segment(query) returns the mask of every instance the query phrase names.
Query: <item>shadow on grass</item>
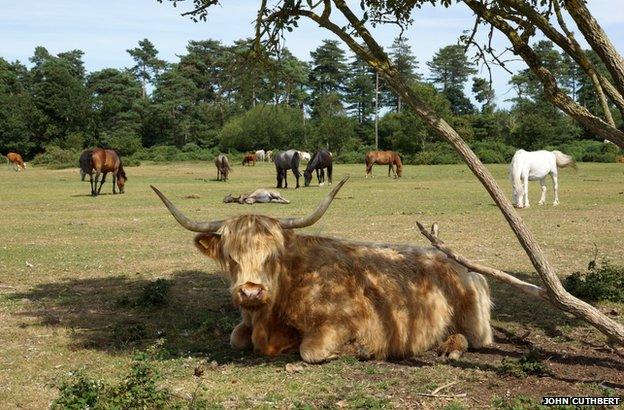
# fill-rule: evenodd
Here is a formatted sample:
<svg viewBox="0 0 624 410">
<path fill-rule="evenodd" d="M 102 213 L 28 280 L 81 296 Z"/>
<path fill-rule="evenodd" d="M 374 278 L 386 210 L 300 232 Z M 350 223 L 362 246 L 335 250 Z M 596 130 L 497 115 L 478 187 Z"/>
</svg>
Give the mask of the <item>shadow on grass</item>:
<svg viewBox="0 0 624 410">
<path fill-rule="evenodd" d="M 148 348 L 159 340 L 163 358 L 200 355 L 219 362 L 254 361 L 253 353 L 236 351 L 229 346 L 229 333 L 240 320 L 240 313 L 231 303 L 227 279 L 200 271 L 178 271 L 162 281 L 167 289 L 159 299 L 159 290 L 153 288 L 154 281 L 123 276 L 83 279 L 41 284 L 27 292 L 12 294 L 11 298 L 30 301 L 28 309 L 19 313 L 25 317 L 39 317 L 41 322 L 32 326 L 52 326 L 70 329 L 73 349 L 87 348 L 114 352 Z"/>
<path fill-rule="evenodd" d="M 493 320 L 513 327 L 540 328 L 545 335 L 558 341 L 571 341 L 570 332 L 574 329 L 587 326 L 584 322 L 565 312 L 552 306 L 548 303 L 527 295 L 513 287 L 495 280 L 488 280 L 490 284 L 494 306 L 492 312 Z M 522 280 L 542 287 L 544 286 L 537 275 L 529 275 L 525 273 L 509 272 L 514 276 Z"/>
</svg>

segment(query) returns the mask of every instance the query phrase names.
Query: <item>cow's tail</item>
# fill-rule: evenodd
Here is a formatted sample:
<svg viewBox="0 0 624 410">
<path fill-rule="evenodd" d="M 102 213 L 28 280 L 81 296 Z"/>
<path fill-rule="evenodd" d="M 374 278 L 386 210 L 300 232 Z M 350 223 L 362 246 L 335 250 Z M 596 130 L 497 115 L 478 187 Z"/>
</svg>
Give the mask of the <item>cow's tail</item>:
<svg viewBox="0 0 624 410">
<path fill-rule="evenodd" d="M 557 168 L 561 168 L 569 166 L 575 170 L 577 170 L 577 166 L 572 156 L 563 153 L 557 150 L 552 151 L 552 152 L 555 156 Z"/>
</svg>

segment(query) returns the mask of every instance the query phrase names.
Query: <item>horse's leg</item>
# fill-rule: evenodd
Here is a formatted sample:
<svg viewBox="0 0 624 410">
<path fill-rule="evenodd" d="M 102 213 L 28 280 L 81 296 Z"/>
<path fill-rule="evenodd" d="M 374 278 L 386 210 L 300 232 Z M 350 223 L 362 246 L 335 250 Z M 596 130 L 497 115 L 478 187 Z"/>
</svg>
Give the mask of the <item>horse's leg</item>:
<svg viewBox="0 0 624 410">
<path fill-rule="evenodd" d="M 333 184 L 332 183 L 332 171 L 333 166 L 331 165 L 330 164 L 327 168 L 327 172 L 329 185 Z"/>
<path fill-rule="evenodd" d="M 538 205 L 544 205 L 546 197 L 546 193 L 547 189 L 546 184 L 545 177 L 540 179 L 541 191 L 541 197 L 539 203 L 538 201 Z"/>
<path fill-rule="evenodd" d="M 529 188 L 528 172 L 527 172 L 523 179 L 524 187 L 523 185 L 524 207 L 530 207 L 529 200 L 528 192 Z"/>
<path fill-rule="evenodd" d="M 107 174 L 107 172 L 103 172 L 102 177 L 102 181 L 101 179 L 100 184 L 97 193 L 99 195 L 101 191 L 101 189 L 105 181 Z"/>
<path fill-rule="evenodd" d="M 392 169 L 393 171 L 393 167 L 391 162 L 389 165 L 388 172 L 388 177 L 390 177 L 391 171 Z"/>
<path fill-rule="evenodd" d="M 276 188 L 281 189 L 282 187 L 282 171 L 280 168 L 276 167 L 277 180 L 277 184 Z"/>
<path fill-rule="evenodd" d="M 95 173 L 95 178 L 94 183 L 92 187 L 92 196 L 97 196 L 98 192 L 97 190 L 98 180 L 100 175 L 100 171 L 96 170 Z"/>
<path fill-rule="evenodd" d="M 113 194 L 115 195 L 117 193 L 116 190 L 116 174 L 114 171 L 112 174 L 112 186 Z"/>
<path fill-rule="evenodd" d="M 559 205 L 558 192 L 558 176 L 556 172 L 551 174 L 553 182 L 554 195 L 555 197 L 554 199 L 553 206 L 555 206 Z"/>
<path fill-rule="evenodd" d="M 286 190 L 288 186 L 287 179 L 287 169 L 284 169 L 283 171 L 284 187 Z"/>
</svg>

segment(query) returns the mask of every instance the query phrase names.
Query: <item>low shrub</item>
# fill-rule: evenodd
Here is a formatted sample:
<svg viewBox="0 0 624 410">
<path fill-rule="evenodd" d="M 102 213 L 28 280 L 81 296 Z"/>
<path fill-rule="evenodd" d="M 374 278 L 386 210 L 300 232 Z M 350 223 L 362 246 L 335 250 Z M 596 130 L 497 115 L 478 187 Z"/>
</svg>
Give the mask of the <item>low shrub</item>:
<svg viewBox="0 0 624 410">
<path fill-rule="evenodd" d="M 183 403 L 170 390 L 157 385 L 161 378 L 158 371 L 154 367 L 146 353 L 138 353 L 134 358 L 129 373 L 118 382 L 108 383 L 90 376 L 83 370 L 71 372 L 63 379 L 58 387 L 60 396 L 51 403 L 51 409 L 84 409 L 88 408 L 101 409 L 145 409 L 168 408 L 183 408 Z"/>
<path fill-rule="evenodd" d="M 534 375 L 541 376 L 551 374 L 547 364 L 541 361 L 537 352 L 532 350 L 518 359 L 508 359 L 506 358 L 502 359 L 501 365 L 499 369 L 499 373 L 520 378 L 525 378 L 530 375 Z"/>
<path fill-rule="evenodd" d="M 583 273 L 579 272 L 574 272 L 564 280 L 564 287 L 572 294 L 582 299 L 593 301 L 601 301 L 624 302 L 624 266 L 613 266 L 606 260 L 599 264 L 594 261 L 590 262 L 587 272 Z"/>
<path fill-rule="evenodd" d="M 573 157 L 578 162 L 594 162 L 609 163 L 616 162 L 619 155 L 621 155 L 620 149 L 614 144 L 590 140 L 578 140 L 557 146 L 551 146 L 546 148 L 549 150 L 559 150 Z"/>
<path fill-rule="evenodd" d="M 43 153 L 37 154 L 30 163 L 34 165 L 41 165 L 49 168 L 56 169 L 78 167 L 78 162 L 81 150 L 73 149 L 63 149 L 55 145 L 48 145 Z"/>
</svg>

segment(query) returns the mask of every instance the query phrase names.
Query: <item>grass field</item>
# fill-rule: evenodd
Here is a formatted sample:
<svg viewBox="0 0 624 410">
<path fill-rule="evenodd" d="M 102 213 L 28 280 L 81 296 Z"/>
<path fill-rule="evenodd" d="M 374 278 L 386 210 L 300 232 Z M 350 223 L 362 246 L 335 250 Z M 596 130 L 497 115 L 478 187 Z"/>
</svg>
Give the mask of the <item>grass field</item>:
<svg viewBox="0 0 624 410">
<path fill-rule="evenodd" d="M 125 195 L 111 195 L 110 179 L 99 198 L 89 197 L 89 182 L 80 182 L 77 169 L 52 171 L 33 167 L 19 173 L 0 168 L 0 212 L 3 229 L 0 244 L 0 408 L 46 408 L 58 394 L 57 383 L 70 371 L 84 366 L 88 373 L 106 380 L 117 380 L 126 374 L 134 351 L 151 347 L 164 353 L 153 360 L 163 377 L 161 383 L 183 399 L 199 391 L 207 403 L 219 407 L 368 407 L 481 408 L 537 404 L 543 395 L 583 395 L 624 394 L 624 358 L 605 347 L 604 339 L 596 331 L 545 305 L 528 299 L 505 286 L 493 282 L 495 344 L 489 348 L 466 354 L 459 362 L 443 363 L 432 351 L 411 360 L 392 362 L 361 362 L 349 357 L 321 365 L 290 369 L 285 365 L 301 361 L 295 356 L 272 360 L 230 350 L 227 337 L 239 314 L 230 304 L 227 279 L 220 275 L 218 266 L 198 253 L 192 245 L 193 234 L 179 226 L 148 187 L 155 184 L 192 218 L 215 219 L 246 212 L 285 216 L 303 215 L 314 208 L 329 186 L 282 191 L 291 205 L 263 204 L 248 206 L 221 203 L 223 196 L 275 185 L 274 170 L 268 163 L 252 167 L 235 167 L 229 183 L 216 182 L 214 166 L 203 163 L 177 163 L 129 168 Z M 365 240 L 428 244 L 414 227 L 417 220 L 427 224 L 439 222 L 441 238 L 457 251 L 473 259 L 515 273 L 530 281 L 537 281 L 528 260 L 488 195 L 465 166 L 406 166 L 402 180 L 387 179 L 384 167 L 375 167 L 375 179 L 364 180 L 364 165 L 336 165 L 334 180 L 351 173 L 351 178 L 322 219 L 307 232 Z M 520 211 L 561 276 L 585 268 L 597 249 L 598 258 L 608 257 L 615 263 L 624 264 L 622 237 L 624 230 L 624 164 L 580 164 L 578 174 L 564 169 L 560 175 L 560 207 L 538 206 L 539 184 L 531 184 L 532 208 Z M 517 359 L 533 350 L 550 370 L 547 376 L 518 377 L 503 373 L 504 359 Z M 170 285 L 164 306 L 141 306 L 142 289 L 160 277 Z M 505 165 L 490 168 L 506 191 L 510 191 Z M 622 322 L 623 305 L 600 306 Z M 436 397 L 421 395 L 454 381 Z M 192 375 L 199 364 L 207 370 L 199 377 Z M 550 183 L 547 201 L 553 202 Z"/>
</svg>

